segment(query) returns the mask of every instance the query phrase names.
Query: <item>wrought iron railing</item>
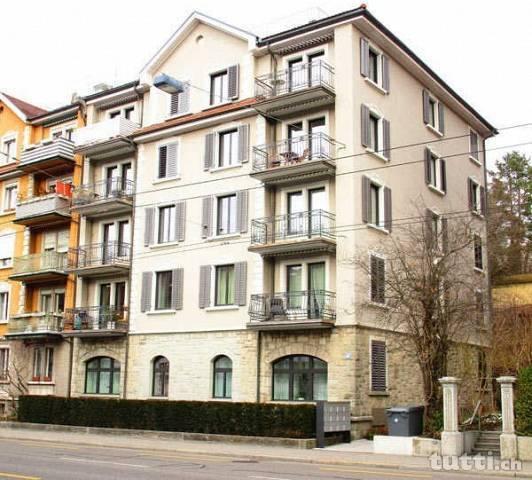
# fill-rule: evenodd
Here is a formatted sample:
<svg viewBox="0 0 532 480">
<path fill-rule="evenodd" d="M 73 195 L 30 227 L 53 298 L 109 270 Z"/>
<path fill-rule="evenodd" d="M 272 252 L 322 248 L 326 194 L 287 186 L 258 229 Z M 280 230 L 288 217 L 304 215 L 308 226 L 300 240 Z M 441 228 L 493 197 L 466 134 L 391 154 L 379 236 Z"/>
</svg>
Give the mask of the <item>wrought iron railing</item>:
<svg viewBox="0 0 532 480">
<path fill-rule="evenodd" d="M 130 244 L 116 241 L 100 243 L 86 245 L 76 248 L 70 249 L 68 257 L 68 269 L 75 269 L 128 263 L 130 260 L 130 253 L 131 249 Z"/>
<path fill-rule="evenodd" d="M 74 331 L 93 330 L 127 331 L 128 325 L 128 311 L 126 306 L 91 306 L 89 307 L 83 307 L 67 309 L 65 313 L 65 327 Z"/>
<path fill-rule="evenodd" d="M 9 333 L 14 334 L 30 333 L 61 332 L 63 328 L 63 315 L 58 313 L 49 313 L 35 312 L 33 313 L 28 313 L 12 316 L 9 321 L 8 328 Z"/>
<path fill-rule="evenodd" d="M 13 274 L 38 273 L 43 271 L 56 270 L 61 271 L 65 270 L 66 266 L 67 253 L 52 251 L 46 251 L 46 252 L 27 255 L 14 258 L 13 265 Z"/>
<path fill-rule="evenodd" d="M 289 67 L 287 69 L 260 76 L 255 78 L 255 96 L 261 100 L 270 98 L 288 93 L 299 91 L 313 87 L 322 86 L 332 90 L 334 89 L 334 68 L 323 60 L 320 59 L 305 63 L 299 63 Z"/>
<path fill-rule="evenodd" d="M 86 205 L 95 202 L 103 200 L 119 198 L 127 198 L 133 196 L 135 189 L 135 183 L 129 179 L 121 177 L 115 177 L 106 179 L 90 184 L 82 185 L 74 188 L 72 198 L 72 205 L 75 206 Z"/>
<path fill-rule="evenodd" d="M 336 153 L 337 142 L 326 134 L 321 132 L 312 134 L 303 135 L 293 138 L 280 141 L 272 144 L 257 146 L 253 147 L 253 171 L 260 171 L 285 166 L 291 166 L 315 160 L 327 160 L 331 161 L 335 159 Z"/>
<path fill-rule="evenodd" d="M 264 245 L 292 239 L 309 238 L 327 238 L 331 239 L 335 238 L 335 215 L 320 209 L 315 210 L 282 215 L 257 219 L 253 219 L 251 225 L 251 241 L 252 245 Z"/>
<path fill-rule="evenodd" d="M 299 321 L 320 319 L 328 321 L 334 321 L 336 317 L 336 293 L 325 290 L 308 290 L 304 291 L 284 292 L 272 294 L 257 294 L 251 295 L 249 313 L 251 321 L 261 322 L 277 320 L 282 321 Z"/>
</svg>

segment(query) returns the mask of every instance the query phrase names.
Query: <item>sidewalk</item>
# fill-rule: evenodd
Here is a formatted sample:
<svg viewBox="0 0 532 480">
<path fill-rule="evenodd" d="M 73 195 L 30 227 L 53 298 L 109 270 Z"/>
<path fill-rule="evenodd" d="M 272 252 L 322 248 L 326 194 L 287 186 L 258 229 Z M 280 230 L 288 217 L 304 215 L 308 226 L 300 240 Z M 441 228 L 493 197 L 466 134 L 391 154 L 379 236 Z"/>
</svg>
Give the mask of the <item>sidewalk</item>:
<svg viewBox="0 0 532 480">
<path fill-rule="evenodd" d="M 376 454 L 368 452 L 368 444 L 354 442 L 350 444 L 340 445 L 323 449 L 300 449 L 259 445 L 243 443 L 234 444 L 230 443 L 180 440 L 168 440 L 131 435 L 125 436 L 117 435 L 45 431 L 40 429 L 12 428 L 0 422 L 0 439 L 32 440 L 80 445 L 105 446 L 109 447 L 185 453 L 199 453 L 208 451 L 212 455 L 225 456 L 240 459 L 279 461 L 334 465 L 361 466 L 387 468 L 402 470 L 411 470 L 430 471 L 429 458 L 397 455 Z M 485 476 L 492 474 L 524 478 L 532 478 L 532 462 L 523 462 L 522 472 L 492 472 L 484 471 L 480 472 L 468 471 L 468 474 L 481 474 Z"/>
</svg>

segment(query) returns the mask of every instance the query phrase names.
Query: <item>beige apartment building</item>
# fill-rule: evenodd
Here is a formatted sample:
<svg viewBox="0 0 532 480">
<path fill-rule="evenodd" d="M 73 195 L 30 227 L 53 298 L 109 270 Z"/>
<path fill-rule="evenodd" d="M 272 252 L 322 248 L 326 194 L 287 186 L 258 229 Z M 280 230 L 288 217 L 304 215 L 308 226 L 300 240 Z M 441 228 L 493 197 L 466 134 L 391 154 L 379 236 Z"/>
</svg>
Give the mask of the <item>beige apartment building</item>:
<svg viewBox="0 0 532 480">
<path fill-rule="evenodd" d="M 471 275 L 476 278 L 481 292 L 487 288 L 484 209 L 485 167 L 483 144 L 496 130 L 367 10 L 361 7 L 263 38 L 200 13 L 193 13 L 145 65 L 138 81 L 82 98 L 85 126 L 74 131 L 74 153 L 84 156 L 82 182 L 73 189 L 71 211 L 79 215 L 79 243 L 69 254 L 67 271 L 76 277 L 75 304 L 65 314 L 64 338 L 73 343 L 69 390 L 72 396 L 99 395 L 140 399 L 155 398 L 262 402 L 332 400 L 351 401 L 357 436 L 388 405 L 422 402 L 421 376 L 413 359 L 397 346 L 397 334 L 377 320 L 385 302 L 381 289 L 387 266 L 378 246 L 394 235 L 394 221 L 415 216 L 414 201 L 422 201 L 438 219 L 448 213 L 470 210 L 480 243 L 471 255 Z M 363 251 L 375 266 L 370 278 L 351 264 Z M 179 93 L 167 93 L 158 82 L 162 74 L 185 85 Z M 469 345 L 473 357 L 486 340 L 480 336 Z"/>
</svg>

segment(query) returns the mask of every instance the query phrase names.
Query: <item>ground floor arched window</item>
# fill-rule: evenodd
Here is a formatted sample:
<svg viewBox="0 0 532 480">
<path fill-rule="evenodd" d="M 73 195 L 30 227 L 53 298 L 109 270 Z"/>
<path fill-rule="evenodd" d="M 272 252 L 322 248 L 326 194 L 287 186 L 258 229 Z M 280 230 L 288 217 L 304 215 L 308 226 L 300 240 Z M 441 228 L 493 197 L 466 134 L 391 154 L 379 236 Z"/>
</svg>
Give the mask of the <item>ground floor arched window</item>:
<svg viewBox="0 0 532 480">
<path fill-rule="evenodd" d="M 230 358 L 226 356 L 218 356 L 213 363 L 213 398 L 231 398 L 232 394 L 232 362 Z"/>
<path fill-rule="evenodd" d="M 159 356 L 154 359 L 153 364 L 153 369 L 152 396 L 163 397 L 168 397 L 169 373 L 169 362 L 167 358 L 163 356 Z"/>
<path fill-rule="evenodd" d="M 90 394 L 119 394 L 120 390 L 120 362 L 112 358 L 103 356 L 92 358 L 86 362 L 86 370 L 85 393 Z"/>
<path fill-rule="evenodd" d="M 273 383 L 272 400 L 304 401 L 327 400 L 327 363 L 320 359 L 315 357 L 303 355 L 294 355 L 281 358 L 277 360 L 273 363 Z"/>
</svg>

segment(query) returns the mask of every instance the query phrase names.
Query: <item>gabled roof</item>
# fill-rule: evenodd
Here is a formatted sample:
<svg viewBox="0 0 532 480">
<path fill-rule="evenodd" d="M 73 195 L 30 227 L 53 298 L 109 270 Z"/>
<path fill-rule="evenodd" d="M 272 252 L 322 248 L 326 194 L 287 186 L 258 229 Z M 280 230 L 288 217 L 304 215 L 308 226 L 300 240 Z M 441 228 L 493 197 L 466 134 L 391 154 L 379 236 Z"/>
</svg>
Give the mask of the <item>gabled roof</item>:
<svg viewBox="0 0 532 480">
<path fill-rule="evenodd" d="M 36 106 L 17 98 L 7 94 L 0 92 L 0 99 L 9 106 L 12 111 L 24 121 L 31 117 L 42 114 L 46 112 L 46 110 Z"/>
<path fill-rule="evenodd" d="M 181 25 L 149 61 L 142 69 L 140 75 L 141 81 L 145 81 L 158 68 L 189 34 L 195 27 L 201 23 L 205 24 L 241 39 L 247 42 L 250 49 L 255 47 L 258 37 L 252 33 L 219 20 L 199 12 L 195 10 Z"/>
</svg>

